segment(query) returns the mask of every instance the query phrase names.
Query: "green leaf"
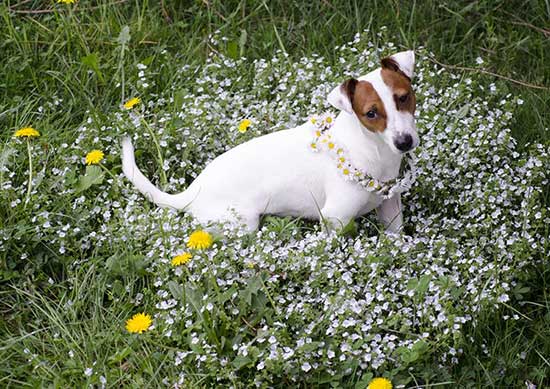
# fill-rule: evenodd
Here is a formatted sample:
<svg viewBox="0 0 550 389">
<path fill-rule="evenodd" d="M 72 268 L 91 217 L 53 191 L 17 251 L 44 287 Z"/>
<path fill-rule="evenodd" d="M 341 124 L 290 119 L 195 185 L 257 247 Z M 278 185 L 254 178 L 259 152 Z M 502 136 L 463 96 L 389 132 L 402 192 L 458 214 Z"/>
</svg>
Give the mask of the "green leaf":
<svg viewBox="0 0 550 389">
<path fill-rule="evenodd" d="M 3 148 L 3 149 L 1 153 L 0 154 L 0 171 L 3 171 L 4 169 L 8 164 L 10 157 L 15 153 L 15 149 L 9 146 L 9 144 Z"/>
<path fill-rule="evenodd" d="M 406 347 L 400 347 L 396 350 L 398 355 L 400 355 L 402 361 L 406 364 L 410 364 L 416 361 L 426 354 L 430 346 L 423 340 L 418 340 L 410 349 Z"/>
<path fill-rule="evenodd" d="M 229 41 L 227 44 L 227 56 L 231 58 L 232 59 L 238 59 L 239 55 L 238 56 L 239 50 L 238 43 L 235 41 Z"/>
<path fill-rule="evenodd" d="M 466 116 L 468 112 L 470 107 L 469 104 L 465 104 L 458 110 L 456 115 L 455 116 L 455 117 L 457 120 L 462 118 Z"/>
<path fill-rule="evenodd" d="M 412 350 L 413 350 L 417 352 L 422 355 L 423 354 L 424 354 L 428 351 L 429 347 L 428 343 L 427 342 L 423 340 L 419 340 L 412 346 Z"/>
<path fill-rule="evenodd" d="M 177 282 L 172 280 L 167 283 L 169 289 L 174 299 L 179 300 L 183 299 L 183 286 Z"/>
<path fill-rule="evenodd" d="M 85 175 L 80 177 L 78 184 L 76 189 L 77 193 L 81 192 L 89 188 L 93 185 L 100 184 L 102 183 L 104 177 L 104 173 L 100 167 L 95 165 L 91 165 L 86 167 Z"/>
<path fill-rule="evenodd" d="M 247 43 L 247 31 L 243 29 L 242 28 L 241 33 L 239 40 L 240 53 L 240 57 L 242 57 L 244 56 L 246 41 Z"/>
<path fill-rule="evenodd" d="M 184 102 L 185 96 L 186 96 L 188 92 L 187 91 L 182 89 L 179 89 L 174 92 L 173 99 L 174 103 L 174 107 L 177 111 L 181 109 Z"/>
<path fill-rule="evenodd" d="M 232 361 L 232 365 L 238 370 L 248 365 L 252 362 L 252 359 L 247 356 L 238 356 Z"/>
<path fill-rule="evenodd" d="M 360 380 L 355 384 L 355 389 L 366 389 L 373 378 L 373 373 L 369 372 L 362 375 Z"/>
<path fill-rule="evenodd" d="M 412 278 L 408 281 L 407 285 L 407 289 L 415 291 L 417 296 L 422 297 L 427 291 L 429 287 L 430 281 L 432 280 L 432 276 L 428 275 L 425 275 L 419 278 Z"/>
<path fill-rule="evenodd" d="M 252 295 L 257 293 L 262 287 L 262 283 L 261 276 L 259 275 L 255 275 L 248 280 L 248 284 L 246 288 L 242 290 L 240 294 L 242 299 L 246 302 L 247 306 L 250 306 L 252 302 Z"/>
<path fill-rule="evenodd" d="M 123 361 L 131 354 L 132 350 L 130 347 L 126 347 L 123 349 L 118 351 L 113 355 L 108 358 L 108 363 L 111 365 L 115 365 L 119 364 Z"/>
<path fill-rule="evenodd" d="M 419 356 L 418 353 L 405 347 L 397 348 L 397 352 L 400 356 L 403 363 L 407 365 L 412 363 L 417 360 Z"/>
<path fill-rule="evenodd" d="M 416 290 L 420 296 L 423 296 L 427 291 L 429 287 L 430 282 L 433 276 L 429 275 L 425 275 L 420 278 L 417 288 L 416 289 Z"/>
<path fill-rule="evenodd" d="M 187 303 L 190 303 L 193 308 L 194 309 L 195 309 L 197 313 L 200 313 L 200 310 L 203 304 L 202 297 L 203 295 L 201 291 L 192 287 L 188 284 L 186 284 L 185 289 L 186 299 Z"/>
<path fill-rule="evenodd" d="M 140 275 L 146 274 L 146 267 L 145 258 L 141 255 L 126 255 L 114 254 L 106 260 L 105 265 L 109 272 L 117 276 Z"/>
<path fill-rule="evenodd" d="M 95 53 L 90 54 L 87 56 L 81 58 L 81 61 L 83 65 L 93 70 L 99 79 L 101 83 L 104 83 L 104 80 L 102 72 L 100 70 L 98 53 L 94 52 Z"/>
<path fill-rule="evenodd" d="M 367 388 L 372 380 L 372 378 L 375 376 L 371 373 L 366 373 L 362 375 L 360 380 L 355 384 L 355 389 L 367 389 Z"/>
<path fill-rule="evenodd" d="M 350 222 L 344 226 L 343 227 L 338 233 L 339 236 L 350 237 L 356 237 L 358 234 L 357 225 L 353 219 Z"/>
<path fill-rule="evenodd" d="M 145 58 L 140 61 L 141 63 L 147 66 L 151 65 L 155 57 L 152 55 Z"/>
<path fill-rule="evenodd" d="M 299 348 L 301 352 L 305 353 L 309 353 L 313 351 L 318 349 L 321 342 L 319 341 L 313 341 L 315 342 L 306 343 Z"/>
<path fill-rule="evenodd" d="M 237 288 L 235 287 L 231 287 L 231 288 L 224 292 L 220 294 L 218 294 L 217 298 L 217 302 L 220 306 L 222 305 L 227 301 L 231 299 L 233 295 L 237 290 Z"/>
</svg>

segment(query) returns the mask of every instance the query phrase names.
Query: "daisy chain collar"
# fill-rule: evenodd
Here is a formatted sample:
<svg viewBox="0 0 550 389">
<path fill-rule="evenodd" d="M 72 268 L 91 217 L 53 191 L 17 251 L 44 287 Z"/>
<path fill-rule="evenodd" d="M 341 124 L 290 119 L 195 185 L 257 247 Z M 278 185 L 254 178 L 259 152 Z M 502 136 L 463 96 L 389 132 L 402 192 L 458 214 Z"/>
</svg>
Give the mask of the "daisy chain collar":
<svg viewBox="0 0 550 389">
<path fill-rule="evenodd" d="M 309 118 L 309 122 L 313 125 L 313 137 L 312 141 L 309 145 L 309 149 L 313 152 L 327 152 L 337 165 L 338 170 L 345 180 L 354 182 L 361 186 L 369 192 L 373 192 L 385 199 L 389 199 L 396 194 L 408 191 L 416 180 L 416 170 L 415 159 L 412 153 L 406 153 L 403 158 L 399 176 L 394 179 L 383 182 L 374 178 L 365 171 L 354 164 L 347 149 L 334 141 L 328 131 L 334 124 L 334 116 L 330 113 L 326 113 L 319 115 L 314 115 Z"/>
</svg>

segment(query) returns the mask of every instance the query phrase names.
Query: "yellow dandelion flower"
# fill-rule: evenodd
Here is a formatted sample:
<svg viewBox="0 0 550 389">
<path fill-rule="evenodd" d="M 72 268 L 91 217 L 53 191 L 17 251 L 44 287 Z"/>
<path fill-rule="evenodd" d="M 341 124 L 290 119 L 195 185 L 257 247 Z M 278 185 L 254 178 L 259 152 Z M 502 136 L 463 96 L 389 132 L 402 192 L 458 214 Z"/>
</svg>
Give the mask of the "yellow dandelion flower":
<svg viewBox="0 0 550 389">
<path fill-rule="evenodd" d="M 135 97 L 133 98 L 132 98 L 125 103 L 124 103 L 123 107 L 128 110 L 133 108 L 133 107 L 141 102 L 140 98 L 139 97 Z"/>
<path fill-rule="evenodd" d="M 333 142 L 329 142 L 328 144 L 328 148 L 331 149 L 333 149 L 335 146 Z"/>
<path fill-rule="evenodd" d="M 16 131 L 14 134 L 15 137 L 25 137 L 27 138 L 38 137 L 41 135 L 38 131 L 31 127 L 26 127 Z"/>
<path fill-rule="evenodd" d="M 390 380 L 386 378 L 378 377 L 372 380 L 369 384 L 367 388 L 368 389 L 392 389 L 392 384 Z"/>
<path fill-rule="evenodd" d="M 338 160 L 343 163 L 344 161 L 345 163 L 345 158 L 344 157 L 340 157 Z"/>
<path fill-rule="evenodd" d="M 311 145 L 310 145 L 312 149 L 316 149 L 317 147 L 316 143 L 311 143 Z"/>
<path fill-rule="evenodd" d="M 184 265 L 190 262 L 191 258 L 192 258 L 192 254 L 185 252 L 185 253 L 178 255 L 173 258 L 171 262 L 171 265 L 175 267 L 177 266 Z"/>
<path fill-rule="evenodd" d="M 91 151 L 87 154 L 85 159 L 87 165 L 96 165 L 100 163 L 103 159 L 104 157 L 104 153 L 100 150 L 95 149 Z"/>
<path fill-rule="evenodd" d="M 331 124 L 333 120 L 332 117 L 328 116 L 330 117 L 328 117 L 325 119 L 326 123 L 330 124 L 330 122 Z"/>
<path fill-rule="evenodd" d="M 143 313 L 139 313 L 131 317 L 126 323 L 126 328 L 128 332 L 133 333 L 141 333 L 149 329 L 152 324 L 152 319 L 150 315 Z"/>
<path fill-rule="evenodd" d="M 75 0 L 57 0 L 58 3 L 71 4 L 75 3 Z"/>
<path fill-rule="evenodd" d="M 345 168 L 343 170 L 343 174 L 345 175 L 349 175 L 350 172 L 349 169 Z"/>
<path fill-rule="evenodd" d="M 190 235 L 187 243 L 187 247 L 193 249 L 204 249 L 208 248 L 213 244 L 213 240 L 211 235 L 207 231 L 199 230 L 194 232 Z"/>
<path fill-rule="evenodd" d="M 243 133 L 247 131 L 248 127 L 252 124 L 251 120 L 247 119 L 245 119 L 241 121 L 238 126 L 238 131 L 241 133 Z"/>
</svg>

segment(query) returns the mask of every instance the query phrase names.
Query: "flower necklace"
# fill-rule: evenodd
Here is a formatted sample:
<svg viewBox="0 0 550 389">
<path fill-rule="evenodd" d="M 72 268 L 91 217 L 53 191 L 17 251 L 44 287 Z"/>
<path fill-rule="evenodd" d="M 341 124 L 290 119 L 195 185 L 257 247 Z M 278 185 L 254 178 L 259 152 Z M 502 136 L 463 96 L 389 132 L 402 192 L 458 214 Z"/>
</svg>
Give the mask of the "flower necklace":
<svg viewBox="0 0 550 389">
<path fill-rule="evenodd" d="M 327 152 L 336 163 L 338 170 L 345 179 L 356 183 L 360 185 L 369 192 L 373 192 L 388 200 L 396 194 L 404 192 L 410 189 L 416 178 L 415 157 L 410 153 L 406 153 L 404 160 L 407 162 L 401 166 L 400 173 L 400 177 L 383 182 L 375 179 L 364 170 L 357 167 L 352 163 L 349 152 L 342 146 L 335 143 L 328 131 L 334 124 L 334 118 L 329 112 L 324 114 L 311 116 L 309 122 L 314 125 L 313 132 L 314 138 L 310 144 L 309 147 L 312 152 L 318 152 L 322 151 Z"/>
</svg>

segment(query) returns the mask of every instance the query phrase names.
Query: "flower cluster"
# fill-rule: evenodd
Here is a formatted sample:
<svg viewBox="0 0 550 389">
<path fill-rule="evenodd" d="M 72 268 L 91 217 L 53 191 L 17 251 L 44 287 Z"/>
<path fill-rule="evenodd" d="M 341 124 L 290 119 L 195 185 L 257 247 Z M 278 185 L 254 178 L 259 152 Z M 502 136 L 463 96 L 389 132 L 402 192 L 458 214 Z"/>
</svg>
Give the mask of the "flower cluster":
<svg viewBox="0 0 550 389">
<path fill-rule="evenodd" d="M 98 164 L 102 161 L 104 157 L 104 153 L 100 150 L 91 150 L 86 156 L 85 159 L 87 165 L 93 165 Z"/>
<path fill-rule="evenodd" d="M 133 333 L 138 333 L 140 334 L 146 331 L 150 328 L 152 324 L 152 320 L 149 314 L 139 313 L 131 317 L 126 323 L 126 328 L 128 332 Z"/>
<path fill-rule="evenodd" d="M 189 237 L 187 244 L 188 248 L 201 250 L 209 248 L 213 242 L 212 236 L 208 232 L 201 230 L 192 233 Z"/>
<path fill-rule="evenodd" d="M 14 134 L 14 136 L 19 138 L 23 137 L 26 138 L 39 137 L 40 133 L 35 129 L 31 127 L 27 127 L 17 130 Z"/>
<path fill-rule="evenodd" d="M 238 127 L 238 131 L 241 133 L 242 133 L 246 132 L 252 123 L 250 119 L 244 119 L 239 123 Z"/>
<path fill-rule="evenodd" d="M 184 265 L 188 263 L 189 263 L 192 258 L 192 254 L 185 252 L 174 257 L 171 262 L 172 266 L 177 266 Z"/>
<path fill-rule="evenodd" d="M 132 109 L 135 106 L 141 102 L 140 98 L 136 97 L 130 99 L 123 104 L 123 108 L 124 108 L 128 110 Z"/>
</svg>

